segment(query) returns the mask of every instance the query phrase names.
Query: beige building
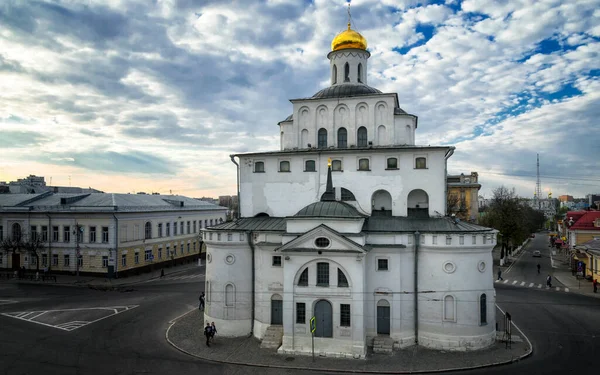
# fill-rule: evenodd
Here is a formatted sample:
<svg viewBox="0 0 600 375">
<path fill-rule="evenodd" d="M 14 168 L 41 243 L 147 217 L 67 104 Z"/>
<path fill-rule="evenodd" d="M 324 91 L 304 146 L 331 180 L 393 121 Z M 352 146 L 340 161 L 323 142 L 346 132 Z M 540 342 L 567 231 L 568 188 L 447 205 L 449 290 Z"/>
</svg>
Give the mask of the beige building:
<svg viewBox="0 0 600 375">
<path fill-rule="evenodd" d="M 478 193 L 482 186 L 478 182 L 478 173 L 472 171 L 470 175 L 461 174 L 459 175 L 447 175 L 447 212 L 449 215 L 454 214 L 463 221 L 477 222 L 478 217 L 479 197 Z"/>
<path fill-rule="evenodd" d="M 216 205 L 183 196 L 163 195 L 93 193 L 89 194 L 57 194 L 49 192 L 40 194 L 0 194 L 0 269 L 16 269 L 22 267 L 34 270 L 47 268 L 54 272 L 112 275 L 122 275 L 139 272 L 197 259 L 201 249 L 200 230 L 225 221 L 227 209 Z M 26 246 L 37 243 L 37 251 L 28 250 Z M 17 245 L 10 246 L 13 239 L 20 239 Z"/>
</svg>

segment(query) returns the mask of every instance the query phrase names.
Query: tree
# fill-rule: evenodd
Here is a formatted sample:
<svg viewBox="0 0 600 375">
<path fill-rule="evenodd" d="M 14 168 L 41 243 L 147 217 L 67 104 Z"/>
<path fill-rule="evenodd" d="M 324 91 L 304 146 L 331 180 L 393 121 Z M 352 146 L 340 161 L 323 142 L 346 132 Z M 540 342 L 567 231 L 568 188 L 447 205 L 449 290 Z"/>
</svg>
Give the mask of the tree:
<svg viewBox="0 0 600 375">
<path fill-rule="evenodd" d="M 466 201 L 465 197 L 460 197 L 456 194 L 448 191 L 447 196 L 447 207 L 446 211 L 448 216 L 454 214 L 462 219 L 467 219 L 467 215 L 463 215 L 466 211 Z"/>
<path fill-rule="evenodd" d="M 34 233 L 30 238 L 22 243 L 22 249 L 26 251 L 31 256 L 35 257 L 36 261 L 36 271 L 39 271 L 39 255 L 38 251 L 39 251 L 45 248 L 45 245 L 37 233 Z"/>
<path fill-rule="evenodd" d="M 9 253 L 15 254 L 15 253 L 20 251 L 23 246 L 23 243 L 21 237 L 6 237 L 0 241 L 0 250 L 4 252 Z"/>
</svg>

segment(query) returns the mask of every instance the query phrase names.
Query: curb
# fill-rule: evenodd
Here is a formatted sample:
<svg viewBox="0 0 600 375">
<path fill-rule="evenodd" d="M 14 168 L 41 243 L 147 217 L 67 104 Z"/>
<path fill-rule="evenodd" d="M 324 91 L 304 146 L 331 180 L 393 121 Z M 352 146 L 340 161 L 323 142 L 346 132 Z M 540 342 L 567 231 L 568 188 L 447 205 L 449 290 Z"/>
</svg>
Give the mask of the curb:
<svg viewBox="0 0 600 375">
<path fill-rule="evenodd" d="M 181 352 L 190 356 L 209 362 L 259 368 L 287 369 L 290 370 L 301 370 L 315 372 L 345 373 L 364 374 L 422 374 L 433 373 L 452 372 L 477 369 L 506 365 L 517 362 L 530 356 L 533 352 L 533 348 L 531 342 L 517 326 L 513 323 L 513 325 L 525 339 L 529 346 L 528 352 L 520 356 L 510 360 L 481 365 L 441 369 L 404 371 L 386 371 L 364 370 L 357 370 L 330 368 L 320 368 L 292 366 L 274 365 L 255 363 L 251 363 L 213 359 L 204 357 L 191 353 L 177 345 L 169 339 L 169 331 L 178 320 L 198 309 L 195 308 L 169 321 L 170 324 L 165 333 L 165 338 L 168 343 Z M 496 305 L 496 306 L 504 315 L 504 311 Z"/>
</svg>

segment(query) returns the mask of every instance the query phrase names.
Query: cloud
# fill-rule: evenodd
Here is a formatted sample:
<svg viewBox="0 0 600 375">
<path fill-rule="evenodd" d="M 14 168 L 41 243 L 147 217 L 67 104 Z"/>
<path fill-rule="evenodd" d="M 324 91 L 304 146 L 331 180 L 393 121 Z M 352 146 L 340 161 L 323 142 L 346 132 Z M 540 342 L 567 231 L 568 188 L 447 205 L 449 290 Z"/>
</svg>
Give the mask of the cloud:
<svg viewBox="0 0 600 375">
<path fill-rule="evenodd" d="M 48 139 L 44 136 L 37 133 L 32 132 L 20 131 L 2 131 L 0 138 L 0 149 L 20 148 L 33 147 L 39 146 L 42 143 L 46 142 Z"/>
</svg>

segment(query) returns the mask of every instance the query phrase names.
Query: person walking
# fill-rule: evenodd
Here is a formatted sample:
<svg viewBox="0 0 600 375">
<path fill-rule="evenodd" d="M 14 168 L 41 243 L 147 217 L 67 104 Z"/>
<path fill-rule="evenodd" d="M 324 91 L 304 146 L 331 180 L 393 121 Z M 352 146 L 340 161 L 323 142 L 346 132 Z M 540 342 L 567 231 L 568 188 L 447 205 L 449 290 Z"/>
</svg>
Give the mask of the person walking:
<svg viewBox="0 0 600 375">
<path fill-rule="evenodd" d="M 503 280 L 502 275 L 501 277 L 502 272 L 499 268 L 497 275 L 497 279 L 498 281 Z"/>
<path fill-rule="evenodd" d="M 597 279 L 594 279 L 593 282 L 593 292 L 596 293 L 597 293 L 597 287 L 598 283 Z"/>
<path fill-rule="evenodd" d="M 199 309 L 200 311 L 204 311 L 205 303 L 205 294 L 206 293 L 202 292 L 199 298 Z"/>
<path fill-rule="evenodd" d="M 206 344 L 209 348 L 210 346 L 210 340 L 212 336 L 212 328 L 210 324 L 207 321 L 206 326 L 204 329 L 204 334 L 206 338 Z"/>
<path fill-rule="evenodd" d="M 214 337 L 217 332 L 217 330 L 214 322 L 212 322 L 211 325 L 211 341 L 214 341 Z"/>
<path fill-rule="evenodd" d="M 537 266 L 537 273 L 540 274 L 541 265 L 538 263 Z"/>
<path fill-rule="evenodd" d="M 549 274 L 547 277 L 547 286 L 551 288 L 552 286 L 552 278 Z"/>
</svg>

